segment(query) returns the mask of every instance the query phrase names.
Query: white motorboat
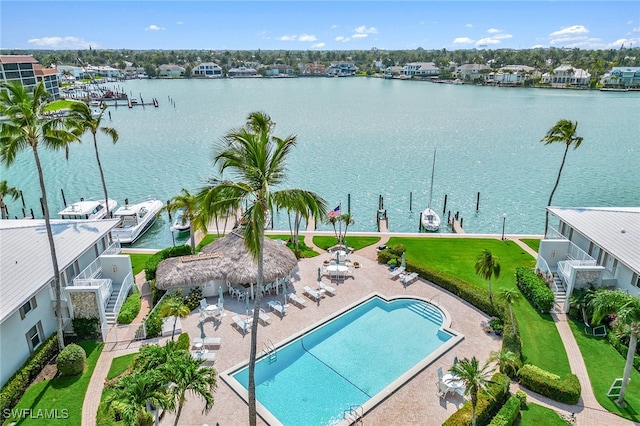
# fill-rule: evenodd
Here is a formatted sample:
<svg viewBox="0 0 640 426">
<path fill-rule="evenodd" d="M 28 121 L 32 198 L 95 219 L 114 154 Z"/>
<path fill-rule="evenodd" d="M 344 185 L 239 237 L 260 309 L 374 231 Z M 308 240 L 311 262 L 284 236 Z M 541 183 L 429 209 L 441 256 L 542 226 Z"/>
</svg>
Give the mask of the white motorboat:
<svg viewBox="0 0 640 426">
<path fill-rule="evenodd" d="M 441 220 L 438 214 L 431 208 L 432 200 L 433 186 L 435 166 L 436 151 L 434 148 L 434 153 L 432 169 L 431 184 L 429 203 L 428 207 L 422 211 L 421 216 L 421 222 L 422 226 L 426 231 L 435 232 L 439 230 Z"/>
<path fill-rule="evenodd" d="M 185 209 L 181 208 L 176 211 L 175 215 L 175 219 L 172 226 L 174 231 L 181 232 L 185 232 L 190 230 L 190 220 L 185 217 Z"/>
<path fill-rule="evenodd" d="M 128 200 L 125 200 L 125 205 L 116 210 L 112 216 L 121 220 L 118 226 L 111 231 L 113 239 L 118 241 L 123 244 L 132 244 L 154 224 L 159 212 L 164 205 L 160 200 L 153 199 L 135 204 L 128 204 Z"/>
<path fill-rule="evenodd" d="M 104 199 L 100 200 L 88 200 L 80 199 L 82 201 L 71 204 L 57 214 L 63 219 L 101 219 L 105 217 L 107 212 L 107 204 Z M 108 199 L 108 207 L 110 212 L 113 212 L 118 203 L 112 199 Z"/>
</svg>

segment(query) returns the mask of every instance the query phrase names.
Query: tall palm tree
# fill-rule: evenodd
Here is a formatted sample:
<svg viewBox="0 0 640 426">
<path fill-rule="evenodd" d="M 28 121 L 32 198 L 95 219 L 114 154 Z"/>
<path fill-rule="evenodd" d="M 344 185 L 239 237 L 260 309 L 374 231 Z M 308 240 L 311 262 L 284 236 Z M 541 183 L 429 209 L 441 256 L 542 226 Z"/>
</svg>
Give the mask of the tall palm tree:
<svg viewBox="0 0 640 426">
<path fill-rule="evenodd" d="M 97 132 L 99 131 L 108 136 L 114 145 L 118 140 L 120 135 L 115 129 L 110 127 L 101 127 L 102 113 L 103 115 L 104 109 L 97 118 L 93 116 L 91 110 L 87 104 L 83 102 L 73 102 L 70 106 L 70 115 L 69 120 L 74 122 L 75 126 L 83 133 L 88 131 L 92 134 L 95 153 L 104 194 L 106 211 L 106 217 L 110 219 L 111 213 L 109 210 L 108 193 L 98 149 L 97 140 Z"/>
<path fill-rule="evenodd" d="M 475 273 L 480 276 L 488 282 L 488 286 L 490 302 L 493 303 L 491 281 L 491 277 L 499 278 L 501 268 L 498 257 L 493 255 L 488 249 L 483 249 L 481 254 L 477 257 L 475 265 Z"/>
<path fill-rule="evenodd" d="M 157 371 L 153 371 L 136 372 L 130 375 L 126 375 L 120 379 L 115 389 L 108 396 L 106 401 L 121 417 L 124 422 L 127 426 L 139 426 L 143 425 L 150 426 L 154 423 L 150 415 L 146 410 L 147 404 L 152 404 L 159 407 L 168 408 L 171 404 L 165 392 L 166 387 L 162 377 Z"/>
<path fill-rule="evenodd" d="M 326 211 L 326 206 L 321 198 L 313 192 L 299 189 L 292 189 L 285 192 L 274 192 L 273 196 L 274 204 L 279 208 L 285 208 L 289 213 L 294 212 L 294 225 L 290 227 L 292 231 L 292 237 L 296 253 L 299 247 L 299 232 L 302 220 L 309 221 L 309 218 L 313 218 L 316 222 L 321 220 L 324 211 Z"/>
<path fill-rule="evenodd" d="M 622 386 L 620 390 L 620 394 L 616 401 L 617 405 L 624 406 L 624 399 L 633 366 L 634 356 L 636 352 L 638 339 L 640 335 L 640 297 L 634 297 L 620 290 L 598 290 L 595 294 L 590 303 L 594 311 L 592 320 L 593 324 L 598 324 L 606 316 L 615 312 L 616 316 L 614 326 L 628 326 L 630 330 L 629 344 L 623 376 Z"/>
<path fill-rule="evenodd" d="M 339 220 L 343 222 L 345 225 L 344 232 L 340 238 L 342 244 L 343 243 L 346 237 L 348 228 L 349 226 L 354 224 L 356 222 L 355 221 L 351 215 L 352 214 L 346 213 L 340 216 Z"/>
<path fill-rule="evenodd" d="M 516 331 L 516 327 L 513 314 L 513 308 L 512 310 L 513 305 L 517 303 L 520 297 L 520 292 L 514 288 L 506 288 L 497 293 L 498 299 L 503 301 L 507 303 L 509 310 L 510 317 L 512 328 L 512 333 L 515 337 Z"/>
<path fill-rule="evenodd" d="M 170 201 L 163 209 L 171 213 L 173 213 L 180 209 L 184 209 L 183 221 L 189 221 L 190 225 L 190 240 L 191 246 L 195 251 L 195 234 L 194 230 L 198 227 L 198 215 L 200 210 L 198 202 L 195 195 L 192 195 L 187 189 L 183 188 L 179 194 L 171 198 Z"/>
<path fill-rule="evenodd" d="M 504 349 L 500 351 L 495 351 L 491 353 L 489 360 L 491 362 L 496 362 L 500 370 L 507 378 L 505 385 L 507 388 L 509 385 L 509 376 L 514 376 L 522 365 L 521 360 L 512 351 L 508 351 Z"/>
<path fill-rule="evenodd" d="M 567 152 L 572 145 L 575 151 L 580 146 L 584 138 L 576 135 L 578 122 L 573 122 L 566 119 L 561 119 L 553 126 L 541 140 L 546 145 L 557 143 L 565 143 L 565 148 L 562 160 L 555 183 L 549 198 L 547 205 L 547 207 L 551 205 L 554 194 L 559 184 L 561 175 L 566 159 Z M 549 213 L 547 209 L 545 219 L 545 236 L 548 229 Z"/>
<path fill-rule="evenodd" d="M 188 306 L 184 304 L 183 299 L 174 297 L 169 297 L 163 304 L 160 308 L 159 312 L 162 317 L 174 316 L 174 322 L 172 331 L 171 340 L 174 340 L 175 331 L 178 318 L 186 318 L 191 312 Z"/>
<path fill-rule="evenodd" d="M 214 163 L 218 168 L 221 177 L 209 178 L 210 186 L 202 189 L 198 196 L 201 201 L 203 218 L 205 222 L 217 212 L 226 211 L 246 203 L 247 207 L 242 218 L 242 230 L 246 247 L 256 261 L 258 270 L 257 279 L 259 289 L 263 284 L 263 262 L 264 230 L 269 214 L 272 214 L 275 200 L 294 190 L 288 189 L 272 191 L 272 189 L 284 183 L 286 178 L 286 159 L 296 143 L 296 136 L 290 135 L 283 139 L 272 134 L 275 124 L 265 112 L 253 112 L 248 115 L 245 125 L 241 128 L 232 130 L 224 136 L 214 158 Z M 255 305 L 252 323 L 248 382 L 249 416 L 250 425 L 255 426 L 257 420 L 255 386 L 255 366 L 257 350 L 257 340 L 261 295 L 259 290 L 255 297 Z M 318 195 L 319 211 L 324 217 L 326 213 L 326 203 Z M 221 179 L 224 172 L 229 172 L 234 179 Z"/>
<path fill-rule="evenodd" d="M 465 394 L 470 397 L 472 405 L 472 426 L 476 426 L 476 409 L 478 398 L 478 393 L 481 391 L 488 393 L 488 386 L 492 383 L 489 378 L 493 370 L 487 362 L 481 367 L 475 356 L 470 359 L 464 358 L 450 368 L 450 372 L 461 380 L 465 387 Z"/>
<path fill-rule="evenodd" d="M 200 366 L 204 361 L 194 359 L 188 352 L 180 356 L 175 358 L 169 363 L 164 366 L 163 370 L 167 381 L 171 383 L 170 388 L 170 394 L 173 401 L 173 406 L 177 406 L 177 410 L 174 425 L 178 425 L 182 409 L 186 400 L 186 394 L 189 392 L 204 399 L 205 403 L 203 413 L 207 413 L 213 406 L 214 400 L 213 391 L 217 385 L 217 374 L 215 368 Z"/>
<path fill-rule="evenodd" d="M 4 201 L 4 197 L 10 197 L 13 201 L 17 200 L 20 196 L 20 192 L 17 188 L 9 186 L 6 180 L 0 180 L 0 217 L 3 219 L 7 219 L 8 217 L 7 207 Z"/>
<path fill-rule="evenodd" d="M 61 118 L 46 114 L 49 97 L 43 82 L 38 83 L 31 93 L 18 82 L 1 83 L 0 87 L 7 90 L 0 90 L 0 116 L 5 116 L 6 120 L 2 122 L 0 133 L 0 161 L 8 166 L 13 164 L 18 154 L 24 150 L 31 149 L 34 156 L 41 192 L 45 223 L 53 270 L 53 286 L 55 290 L 58 344 L 60 349 L 64 348 L 64 337 L 63 332 L 60 273 L 50 219 L 45 182 L 39 154 L 39 145 L 51 150 L 68 149 L 69 142 L 80 141 L 75 133 L 64 126 Z"/>
</svg>

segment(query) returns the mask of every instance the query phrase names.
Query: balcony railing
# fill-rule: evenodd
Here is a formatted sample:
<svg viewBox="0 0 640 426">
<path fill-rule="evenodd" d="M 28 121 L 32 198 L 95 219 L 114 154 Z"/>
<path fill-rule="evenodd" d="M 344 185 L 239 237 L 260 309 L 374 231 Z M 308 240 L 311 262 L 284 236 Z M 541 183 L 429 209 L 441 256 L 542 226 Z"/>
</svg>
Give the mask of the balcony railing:
<svg viewBox="0 0 640 426">
<path fill-rule="evenodd" d="M 131 272 L 124 279 L 119 292 L 118 297 L 114 306 L 114 313 L 118 313 L 125 299 L 129 292 L 129 290 L 133 285 L 134 282 L 133 277 L 133 273 Z"/>
<path fill-rule="evenodd" d="M 568 239 L 563 235 L 556 229 L 550 226 L 549 226 L 545 235 L 545 239 L 566 239 L 564 240 Z"/>
<path fill-rule="evenodd" d="M 116 255 L 121 253 L 121 245 L 119 241 L 114 241 L 110 246 L 106 248 L 102 254 L 109 255 Z"/>
<path fill-rule="evenodd" d="M 95 278 L 101 273 L 102 269 L 101 263 L 99 258 L 96 258 L 93 262 L 86 267 L 82 272 L 75 277 L 73 281 L 73 285 L 91 285 L 89 284 L 76 284 L 76 281 L 81 281 L 90 280 Z"/>
</svg>

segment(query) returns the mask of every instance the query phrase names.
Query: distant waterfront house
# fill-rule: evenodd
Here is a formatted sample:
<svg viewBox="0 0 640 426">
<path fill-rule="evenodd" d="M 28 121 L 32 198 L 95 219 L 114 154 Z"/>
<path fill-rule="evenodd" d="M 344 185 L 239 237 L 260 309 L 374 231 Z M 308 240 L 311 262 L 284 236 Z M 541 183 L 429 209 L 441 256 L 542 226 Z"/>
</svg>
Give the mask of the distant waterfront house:
<svg viewBox="0 0 640 426">
<path fill-rule="evenodd" d="M 591 75 L 587 70 L 583 70 L 579 68 L 575 68 L 568 64 L 564 64 L 554 69 L 552 73 L 546 73 L 542 75 L 541 83 L 548 84 L 552 87 L 559 87 L 559 88 L 572 86 L 583 87 L 589 87 Z"/>
<path fill-rule="evenodd" d="M 56 68 L 62 79 L 62 76 L 70 76 L 74 77 L 73 81 L 77 79 L 79 80 L 83 79 L 85 75 L 85 71 L 84 68 L 77 66 L 61 65 L 57 65 Z"/>
<path fill-rule="evenodd" d="M 491 68 L 483 64 L 464 64 L 457 67 L 455 71 L 455 76 L 462 80 L 471 80 L 484 79 L 482 70 L 490 70 Z"/>
<path fill-rule="evenodd" d="M 557 219 L 557 227 L 550 226 L 545 237 L 540 243 L 536 269 L 548 277 L 550 282 L 552 275 L 555 279 L 552 287 L 557 294 L 556 302 L 561 304 L 566 313 L 569 308 L 568 299 L 574 290 L 591 286 L 598 287 L 611 287 L 623 290 L 634 296 L 640 295 L 640 207 L 567 208 L 549 207 L 550 223 Z"/>
<path fill-rule="evenodd" d="M 295 75 L 294 68 L 288 65 L 284 64 L 274 64 L 266 67 L 265 75 L 272 77 L 278 77 L 287 76 L 291 77 Z"/>
<path fill-rule="evenodd" d="M 501 84 L 522 85 L 526 79 L 535 74 L 535 68 L 523 65 L 508 65 L 500 68 L 497 72 L 488 74 L 487 79 L 488 82 L 492 82 L 497 84 Z"/>
<path fill-rule="evenodd" d="M 241 78 L 254 77 L 258 75 L 258 74 L 255 68 L 248 68 L 244 66 L 240 66 L 242 67 L 231 68 L 228 72 L 228 76 L 231 78 Z"/>
<path fill-rule="evenodd" d="M 407 76 L 428 77 L 434 77 L 440 75 L 440 68 L 436 66 L 434 62 L 413 62 L 405 64 L 402 73 Z"/>
<path fill-rule="evenodd" d="M 640 67 L 613 67 L 609 72 L 603 75 L 601 82 L 604 86 L 608 87 L 631 88 L 636 88 L 640 87 Z"/>
<path fill-rule="evenodd" d="M 193 70 L 193 76 L 202 76 L 210 78 L 223 78 L 223 71 L 221 67 L 217 64 L 213 62 L 204 62 L 197 65 Z"/>
<path fill-rule="evenodd" d="M 54 99 L 59 98 L 59 80 L 57 71 L 42 71 L 45 70 L 32 55 L 0 55 L 0 81 L 5 82 L 20 81 L 25 88 L 33 88 L 40 80 L 44 81 L 47 89 Z M 36 75 L 36 69 L 40 70 Z"/>
<path fill-rule="evenodd" d="M 353 62 L 335 62 L 328 67 L 326 71 L 326 75 L 332 77 L 336 77 L 351 76 L 355 75 L 358 71 L 358 69 Z"/>
<path fill-rule="evenodd" d="M 185 68 L 174 64 L 164 64 L 159 66 L 159 70 L 158 75 L 161 77 L 166 77 L 170 78 L 177 77 L 183 77 L 185 73 Z"/>
<path fill-rule="evenodd" d="M 395 66 L 390 66 L 385 69 L 385 75 L 391 76 L 395 76 L 403 74 L 404 68 L 403 66 L 393 65 Z"/>
<path fill-rule="evenodd" d="M 53 284 L 53 270 L 44 220 L 0 220 L 0 274 L 0 346 L 2 350 L 2 361 L 0 365 L 0 387 L 4 384 L 46 338 L 56 332 L 55 298 Z M 133 287 L 133 280 L 130 257 L 120 254 L 119 244 L 113 244 L 109 232 L 117 225 L 118 220 L 51 220 L 63 289 L 62 293 L 63 321 L 65 332 L 72 332 L 71 317 L 98 318 L 103 334 L 108 324 L 114 323 L 122 303 Z"/>
<path fill-rule="evenodd" d="M 108 66 L 88 66 L 87 69 L 90 74 L 95 76 L 99 76 L 109 78 L 119 78 L 122 76 L 122 72 L 119 69 Z"/>
<path fill-rule="evenodd" d="M 312 63 L 302 64 L 297 65 L 301 76 L 326 76 L 326 71 L 325 73 L 326 68 L 323 64 L 316 62 Z"/>
<path fill-rule="evenodd" d="M 46 68 L 39 64 L 34 64 L 34 70 L 36 78 L 38 82 L 42 81 L 44 83 L 46 91 L 51 95 L 54 100 L 59 99 L 60 95 L 60 88 L 59 73 L 57 69 L 53 68 Z"/>
</svg>

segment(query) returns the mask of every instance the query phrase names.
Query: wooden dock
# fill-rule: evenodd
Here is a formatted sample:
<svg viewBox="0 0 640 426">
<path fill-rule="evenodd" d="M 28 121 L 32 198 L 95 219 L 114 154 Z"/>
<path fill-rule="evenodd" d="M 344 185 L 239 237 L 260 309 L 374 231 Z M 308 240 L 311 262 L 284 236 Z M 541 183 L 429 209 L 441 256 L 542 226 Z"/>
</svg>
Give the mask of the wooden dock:
<svg viewBox="0 0 640 426">
<path fill-rule="evenodd" d="M 465 232 L 463 228 L 462 227 L 461 222 L 456 219 L 455 218 L 451 218 L 451 227 L 453 232 L 457 234 L 464 234 Z"/>
</svg>

